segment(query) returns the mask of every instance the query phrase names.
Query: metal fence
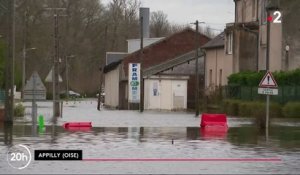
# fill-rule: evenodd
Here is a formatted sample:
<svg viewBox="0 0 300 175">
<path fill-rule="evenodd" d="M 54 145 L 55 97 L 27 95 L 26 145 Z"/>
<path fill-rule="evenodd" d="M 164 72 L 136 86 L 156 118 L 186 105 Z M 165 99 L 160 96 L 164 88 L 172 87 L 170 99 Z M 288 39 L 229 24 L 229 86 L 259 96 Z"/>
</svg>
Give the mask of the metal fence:
<svg viewBox="0 0 300 175">
<path fill-rule="evenodd" d="M 258 94 L 258 87 L 240 86 L 235 86 L 227 85 L 229 86 L 224 86 L 222 90 L 223 97 L 229 99 L 236 99 L 252 101 L 263 100 L 265 100 L 265 95 Z M 281 86 L 279 87 L 278 88 L 278 95 L 274 95 L 270 96 L 270 100 L 283 104 L 284 104 L 290 101 L 300 101 L 300 86 Z"/>
</svg>

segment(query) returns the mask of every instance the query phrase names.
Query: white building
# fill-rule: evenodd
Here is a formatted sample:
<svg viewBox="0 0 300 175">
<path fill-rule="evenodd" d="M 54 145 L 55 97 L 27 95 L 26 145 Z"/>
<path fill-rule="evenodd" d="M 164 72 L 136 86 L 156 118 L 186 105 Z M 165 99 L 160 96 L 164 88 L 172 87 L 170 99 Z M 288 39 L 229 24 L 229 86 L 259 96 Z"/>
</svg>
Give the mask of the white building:
<svg viewBox="0 0 300 175">
<path fill-rule="evenodd" d="M 129 54 L 134 52 L 138 50 L 140 50 L 140 43 L 141 45 L 140 39 L 129 39 L 128 41 L 127 39 L 128 45 L 128 52 Z M 154 43 L 159 41 L 160 40 L 165 38 L 163 37 L 159 38 L 144 38 L 143 41 L 143 47 L 149 46 L 150 45 Z"/>
</svg>

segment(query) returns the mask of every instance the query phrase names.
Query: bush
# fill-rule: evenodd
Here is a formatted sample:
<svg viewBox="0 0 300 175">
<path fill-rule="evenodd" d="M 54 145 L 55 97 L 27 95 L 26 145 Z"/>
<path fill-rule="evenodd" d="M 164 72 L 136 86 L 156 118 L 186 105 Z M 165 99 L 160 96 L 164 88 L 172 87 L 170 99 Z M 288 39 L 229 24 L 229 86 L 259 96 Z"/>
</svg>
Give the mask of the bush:
<svg viewBox="0 0 300 175">
<path fill-rule="evenodd" d="M 283 108 L 282 110 L 284 115 L 284 117 L 292 118 L 299 117 L 300 117 L 300 102 L 288 102 Z"/>
<path fill-rule="evenodd" d="M 23 117 L 25 114 L 25 107 L 21 104 L 17 104 L 14 109 L 14 115 L 17 117 Z"/>
</svg>

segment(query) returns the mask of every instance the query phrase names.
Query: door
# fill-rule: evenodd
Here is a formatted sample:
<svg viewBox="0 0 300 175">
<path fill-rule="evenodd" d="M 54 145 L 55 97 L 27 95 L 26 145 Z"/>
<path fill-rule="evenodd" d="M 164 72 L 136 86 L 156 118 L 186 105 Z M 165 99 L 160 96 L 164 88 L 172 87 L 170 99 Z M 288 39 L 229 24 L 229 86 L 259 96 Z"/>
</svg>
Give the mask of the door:
<svg viewBox="0 0 300 175">
<path fill-rule="evenodd" d="M 149 106 L 150 109 L 160 109 L 160 84 L 159 80 L 152 80 L 150 83 L 149 93 L 149 97 L 150 101 Z"/>
<path fill-rule="evenodd" d="M 173 99 L 173 109 L 184 109 L 186 108 L 186 104 L 187 90 L 186 81 L 172 81 L 172 85 Z"/>
</svg>

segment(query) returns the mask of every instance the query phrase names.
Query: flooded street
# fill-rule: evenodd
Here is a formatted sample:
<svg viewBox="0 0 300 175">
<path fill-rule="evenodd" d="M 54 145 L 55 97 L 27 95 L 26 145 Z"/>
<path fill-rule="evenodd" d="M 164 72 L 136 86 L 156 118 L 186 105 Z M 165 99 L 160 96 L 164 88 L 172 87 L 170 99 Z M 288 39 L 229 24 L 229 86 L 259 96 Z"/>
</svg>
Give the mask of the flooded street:
<svg viewBox="0 0 300 175">
<path fill-rule="evenodd" d="M 171 174 L 186 173 L 190 174 L 209 173 L 234 173 L 239 174 L 244 173 L 295 174 L 300 172 L 300 132 L 299 121 L 273 119 L 268 141 L 266 141 L 265 133 L 257 129 L 252 123 L 252 119 L 234 118 L 229 118 L 229 130 L 225 132 L 203 130 L 199 127 L 200 119 L 195 117 L 190 113 L 158 112 L 148 111 L 142 114 L 135 111 L 96 111 L 95 100 L 78 103 L 69 103 L 65 105 L 63 118 L 59 119 L 56 126 L 51 125 L 51 102 L 40 103 L 39 114 L 45 115 L 46 125 L 46 130 L 33 137 L 30 121 L 30 115 L 15 122 L 13 128 L 0 124 L 0 172 L 5 174 L 14 173 L 48 173 L 95 173 L 99 174 L 118 173 L 133 173 L 159 174 L 166 173 Z M 83 161 L 32 161 L 28 167 L 22 170 L 13 169 L 7 163 L 6 153 L 11 145 L 23 144 L 29 147 L 32 154 L 35 149 L 75 149 L 83 150 Z M 60 125 L 67 121 L 90 121 L 94 124 L 91 130 L 79 131 L 72 131 L 66 130 Z M 30 112 L 30 108 L 26 108 L 26 112 Z M 157 161 L 148 161 L 153 159 Z"/>
</svg>

